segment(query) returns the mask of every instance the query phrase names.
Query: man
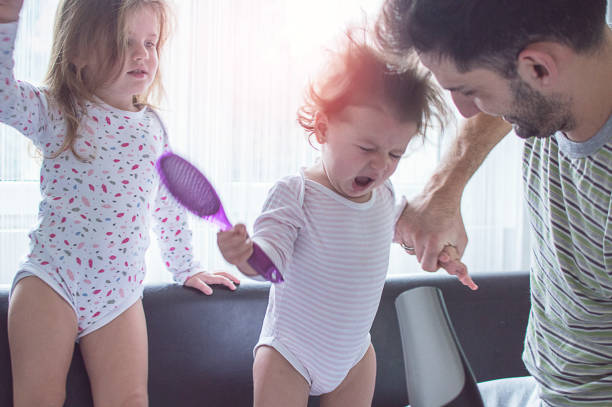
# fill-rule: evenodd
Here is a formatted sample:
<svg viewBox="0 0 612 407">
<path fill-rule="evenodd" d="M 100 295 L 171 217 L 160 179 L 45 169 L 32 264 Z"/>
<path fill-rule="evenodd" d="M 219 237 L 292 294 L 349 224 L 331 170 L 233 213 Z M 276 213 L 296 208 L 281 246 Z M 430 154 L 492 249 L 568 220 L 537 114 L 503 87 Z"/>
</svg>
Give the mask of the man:
<svg viewBox="0 0 612 407">
<path fill-rule="evenodd" d="M 379 40 L 386 51 L 395 54 L 405 54 L 415 50 L 443 87 L 449 90 L 460 114 L 471 118 L 423 192 L 407 206 L 397 227 L 396 238 L 406 247 L 413 249 L 424 270 L 433 271 L 438 267 L 440 258 L 451 249 L 461 256 L 467 242 L 459 208 L 462 191 L 470 177 L 497 143 L 509 130 L 500 119 L 485 116 L 481 112 L 504 118 L 524 140 L 523 175 L 533 241 L 531 268 L 531 308 L 523 356 L 524 363 L 537 383 L 537 406 L 612 406 L 612 30 L 605 23 L 606 0 L 386 0 L 377 28 Z"/>
</svg>

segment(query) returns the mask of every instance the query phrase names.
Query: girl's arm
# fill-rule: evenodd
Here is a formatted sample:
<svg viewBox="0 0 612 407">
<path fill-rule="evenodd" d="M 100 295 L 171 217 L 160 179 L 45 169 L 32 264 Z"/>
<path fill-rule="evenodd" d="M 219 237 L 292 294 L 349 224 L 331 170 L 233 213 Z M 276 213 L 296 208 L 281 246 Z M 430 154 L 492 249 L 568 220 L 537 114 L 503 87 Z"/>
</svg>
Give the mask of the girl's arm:
<svg viewBox="0 0 612 407">
<path fill-rule="evenodd" d="M 186 211 L 179 205 L 165 188 L 160 184 L 158 189 L 154 207 L 152 211 L 154 224 L 153 229 L 156 233 L 162 258 L 167 268 L 172 274 L 174 280 L 178 283 L 182 284 L 190 277 L 200 272 L 204 271 L 200 264 L 195 259 L 193 255 L 192 238 L 192 232 L 188 225 L 188 220 Z"/>
<path fill-rule="evenodd" d="M 36 87 L 26 82 L 15 80 L 13 71 L 14 65 L 13 54 L 17 29 L 17 23 L 0 24 L 0 121 L 14 128 L 32 140 L 39 146 L 48 142 L 42 139 L 47 132 L 49 118 L 49 110 L 47 96 Z M 58 111 L 57 117 L 61 116 Z"/>
<path fill-rule="evenodd" d="M 19 17 L 19 14 L 23 4 L 23 0 L 0 0 L 0 24 L 12 22 L 17 21 Z"/>
<path fill-rule="evenodd" d="M 152 214 L 155 222 L 154 229 L 157 235 L 162 257 L 167 268 L 173 275 L 174 280 L 183 285 L 195 288 L 208 295 L 213 294 L 209 284 L 221 284 L 227 286 L 230 290 L 235 290 L 235 284 L 239 284 L 239 279 L 227 272 L 207 273 L 194 257 L 192 243 L 192 232 L 188 224 L 186 211 L 176 202 L 165 188 L 160 185 Z"/>
<path fill-rule="evenodd" d="M 467 237 L 460 210 L 461 200 L 464 188 L 471 177 L 480 166 L 488 154 L 511 129 L 511 125 L 499 118 L 481 114 L 469 119 L 447 152 L 422 192 L 407 204 L 396 225 L 395 241 L 404 242 L 408 245 L 414 247 L 417 258 L 424 271 L 435 271 L 441 266 L 454 275 L 447 267 L 453 267 L 449 261 L 455 257 L 443 250 L 449 243 L 455 246 L 460 259 L 467 244 Z"/>
</svg>

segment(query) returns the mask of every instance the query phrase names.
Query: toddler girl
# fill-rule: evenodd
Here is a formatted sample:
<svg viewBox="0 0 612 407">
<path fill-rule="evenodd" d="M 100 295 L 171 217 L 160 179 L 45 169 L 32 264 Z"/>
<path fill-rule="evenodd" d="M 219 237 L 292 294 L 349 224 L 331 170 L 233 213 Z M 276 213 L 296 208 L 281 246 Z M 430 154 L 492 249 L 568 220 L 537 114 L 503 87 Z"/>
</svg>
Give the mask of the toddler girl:
<svg viewBox="0 0 612 407">
<path fill-rule="evenodd" d="M 145 272 L 145 252 L 149 243 L 150 217 L 154 218 L 165 263 L 177 282 L 211 294 L 208 284 L 223 284 L 234 290 L 236 279 L 227 273 L 206 274 L 192 256 L 191 233 L 187 228 L 185 213 L 173 204 L 159 185 L 154 162 L 168 146 L 167 134 L 159 117 L 148 103 L 150 94 L 159 88 L 158 56 L 167 36 L 168 12 L 165 0 L 62 0 L 57 8 L 52 54 L 45 88 L 14 80 L 12 56 L 22 0 L 0 1 L 0 120 L 18 130 L 31 140 L 43 155 L 40 182 L 42 200 L 39 207 L 39 225 L 30 233 L 31 251 L 15 277 L 11 290 L 8 323 L 15 406 L 61 406 L 64 400 L 67 373 L 77 338 L 90 379 L 95 406 L 147 405 L 147 332 L 141 299 Z"/>
<path fill-rule="evenodd" d="M 370 406 L 374 391 L 376 363 L 369 332 L 377 310 L 386 276 L 395 222 L 403 206 L 396 207 L 394 190 L 389 180 L 411 140 L 430 126 L 432 119 L 442 119 L 445 111 L 442 99 L 426 75 L 414 65 L 395 71 L 365 41 L 356 41 L 349 32 L 347 46 L 333 56 L 324 75 L 309 87 L 297 120 L 321 147 L 320 160 L 295 175 L 283 178 L 271 189 L 262 213 L 255 222 L 253 239 L 268 255 L 285 278 L 285 283 L 271 285 L 267 312 L 255 351 L 254 372 L 254 406 L 306 406 L 309 395 L 321 395 L 321 406 Z M 256 275 L 246 261 L 252 251 L 252 244 L 243 225 L 236 225 L 232 230 L 218 233 L 218 245 L 225 259 L 248 276 Z"/>
</svg>

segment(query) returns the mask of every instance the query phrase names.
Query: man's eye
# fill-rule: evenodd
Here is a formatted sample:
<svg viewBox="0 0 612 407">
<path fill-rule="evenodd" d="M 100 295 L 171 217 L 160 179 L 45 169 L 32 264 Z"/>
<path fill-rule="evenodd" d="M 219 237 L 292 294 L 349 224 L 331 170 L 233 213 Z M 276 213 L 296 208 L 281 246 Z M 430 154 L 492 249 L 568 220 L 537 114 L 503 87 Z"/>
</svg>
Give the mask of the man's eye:
<svg viewBox="0 0 612 407">
<path fill-rule="evenodd" d="M 149 41 L 145 43 L 145 46 L 148 47 L 154 47 L 156 46 L 155 42 Z"/>
<path fill-rule="evenodd" d="M 361 146 L 358 147 L 363 151 L 369 152 L 373 151 L 373 148 L 372 148 Z"/>
<path fill-rule="evenodd" d="M 399 155 L 397 154 L 390 153 L 390 156 L 394 159 L 398 160 L 402 158 L 402 156 L 400 153 Z"/>
</svg>

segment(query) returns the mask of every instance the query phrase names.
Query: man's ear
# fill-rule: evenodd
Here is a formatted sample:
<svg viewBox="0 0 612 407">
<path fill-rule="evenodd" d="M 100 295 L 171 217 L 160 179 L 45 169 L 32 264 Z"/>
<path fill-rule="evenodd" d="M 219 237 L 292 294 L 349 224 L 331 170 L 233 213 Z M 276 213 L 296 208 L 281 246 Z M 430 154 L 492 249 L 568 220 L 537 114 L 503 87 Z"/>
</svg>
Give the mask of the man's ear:
<svg viewBox="0 0 612 407">
<path fill-rule="evenodd" d="M 318 143 L 323 145 L 326 141 L 327 137 L 328 126 L 329 124 L 327 115 L 321 111 L 317 111 L 314 116 L 314 133 Z"/>
<path fill-rule="evenodd" d="M 517 67 L 518 75 L 533 88 L 539 90 L 543 90 L 552 86 L 556 86 L 559 81 L 560 74 L 559 69 L 560 63 L 565 56 L 562 45 L 550 42 L 536 42 L 529 45 L 519 53 L 517 60 Z"/>
</svg>

